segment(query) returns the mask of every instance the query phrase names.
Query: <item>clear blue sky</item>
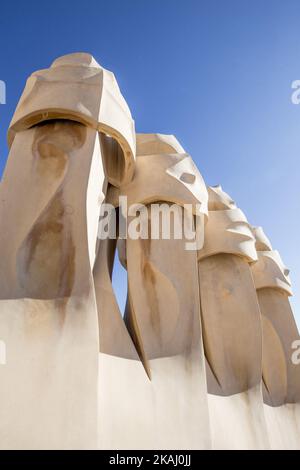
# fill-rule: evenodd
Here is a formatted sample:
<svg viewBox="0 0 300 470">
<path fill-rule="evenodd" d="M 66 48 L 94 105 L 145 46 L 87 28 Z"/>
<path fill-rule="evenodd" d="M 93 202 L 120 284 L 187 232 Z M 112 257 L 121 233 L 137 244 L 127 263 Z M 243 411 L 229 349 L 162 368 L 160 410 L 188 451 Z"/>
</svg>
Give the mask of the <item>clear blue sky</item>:
<svg viewBox="0 0 300 470">
<path fill-rule="evenodd" d="M 300 78 L 300 0 L 93 0 L 79 1 L 53 0 L 0 2 L 0 79 L 7 82 L 7 105 L 0 105 L 0 174 L 7 158 L 6 131 L 27 77 L 33 70 L 48 67 L 53 59 L 66 53 L 84 51 L 92 53 L 101 64 L 114 72 L 135 119 L 138 132 L 173 133 L 193 157 L 208 184 L 221 183 L 247 215 L 250 222 L 262 226 L 290 269 L 295 293 L 293 306 L 300 324 L 300 257 L 299 253 L 300 205 L 300 107 L 291 103 L 291 82 Z M 116 285 L 120 293 L 120 277 Z"/>
</svg>

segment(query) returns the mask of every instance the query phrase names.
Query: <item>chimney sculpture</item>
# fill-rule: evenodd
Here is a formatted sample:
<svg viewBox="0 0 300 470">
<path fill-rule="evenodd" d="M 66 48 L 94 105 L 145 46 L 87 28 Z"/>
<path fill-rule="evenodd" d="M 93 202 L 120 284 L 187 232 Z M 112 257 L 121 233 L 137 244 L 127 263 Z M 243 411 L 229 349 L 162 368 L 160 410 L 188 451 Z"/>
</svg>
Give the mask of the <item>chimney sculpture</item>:
<svg viewBox="0 0 300 470">
<path fill-rule="evenodd" d="M 128 447 L 182 449 L 210 448 L 210 438 L 206 391 L 205 368 L 202 342 L 196 249 L 188 250 L 185 245 L 192 242 L 184 237 L 176 238 L 175 229 L 182 229 L 182 212 L 188 203 L 194 209 L 198 203 L 199 209 L 197 213 L 186 213 L 187 223 L 194 224 L 194 219 L 198 219 L 198 238 L 203 239 L 204 223 L 207 212 L 207 190 L 202 178 L 189 155 L 185 153 L 175 137 L 158 134 L 137 134 L 137 155 L 135 175 L 132 181 L 118 189 L 111 186 L 108 201 L 116 206 L 120 196 L 128 199 L 128 239 L 118 241 L 121 260 L 128 273 L 128 295 L 125 322 L 130 338 L 126 336 L 123 321 L 117 313 L 114 317 L 103 306 L 105 286 L 99 293 L 100 352 L 102 333 L 104 337 L 102 343 L 104 355 L 100 356 L 105 400 L 102 409 L 115 407 L 117 411 L 111 416 L 106 412 L 108 425 L 112 439 L 107 443 L 117 449 L 123 447 L 125 438 Z M 144 213 L 140 220 L 144 222 L 145 238 L 134 239 L 130 233 L 130 225 L 133 221 L 133 208 Z M 171 226 L 171 236 L 165 238 L 164 223 L 152 217 L 155 209 L 165 221 L 170 213 L 180 222 Z M 127 349 L 118 352 L 115 340 L 122 334 L 126 339 Z M 122 377 L 122 393 L 125 397 L 125 407 L 117 386 L 118 377 Z M 124 437 L 123 430 L 129 421 L 131 427 Z M 103 439 L 109 438 L 109 431 L 103 433 Z M 142 417 L 144 433 L 140 433 Z M 99 283 L 96 279 L 95 286 L 97 292 Z M 102 260 L 97 271 L 101 272 Z M 114 312 L 117 307 L 114 300 Z M 140 410 L 132 414 L 133 409 Z M 132 394 L 132 383 L 135 389 Z M 124 345 L 124 338 L 120 344 Z M 159 230 L 154 234 L 160 224 Z"/>
<path fill-rule="evenodd" d="M 299 365 L 293 363 L 293 345 L 300 337 L 289 301 L 289 297 L 292 293 L 288 270 L 282 261 L 278 251 L 273 250 L 271 243 L 264 233 L 262 227 L 254 227 L 253 232 L 256 239 L 256 246 L 258 257 L 258 261 L 252 265 L 252 272 L 262 316 L 263 344 L 263 392 L 265 413 L 267 420 L 271 448 L 300 449 L 300 380 Z"/>
<path fill-rule="evenodd" d="M 249 264 L 257 259 L 253 234 L 245 216 L 220 186 L 208 187 L 209 198 L 208 203 L 209 212 L 205 232 L 205 241 L 203 249 L 198 252 L 200 289 L 202 312 L 203 340 L 206 359 L 210 422 L 213 436 L 213 448 L 242 448 L 247 449 L 268 447 L 264 420 L 261 387 L 262 340 L 260 312 Z"/>
<path fill-rule="evenodd" d="M 95 448 L 97 444 L 98 354 L 99 349 L 97 312 L 92 272 L 95 256 L 100 206 L 105 195 L 108 181 L 116 185 L 130 181 L 133 175 L 135 155 L 135 136 L 132 118 L 112 73 L 105 70 L 88 54 L 69 54 L 56 60 L 49 69 L 36 72 L 29 78 L 13 118 L 8 134 L 10 153 L 1 186 L 0 241 L 1 258 L 0 277 L 0 332 L 7 349 L 7 364 L 1 370 L 0 405 L 0 447 L 5 449 L 22 448 L 44 449 Z"/>
<path fill-rule="evenodd" d="M 57 58 L 49 69 L 35 72 L 28 80 L 8 131 L 9 155 L 0 188 L 0 449 L 239 449 L 300 448 L 299 418 L 300 368 L 292 359 L 294 341 L 300 340 L 288 300 L 291 290 L 286 268 L 260 229 L 252 229 L 243 213 L 220 187 L 207 187 L 193 161 L 174 136 L 159 134 L 136 134 L 132 117 L 113 74 L 100 66 L 90 54 L 76 53 Z M 120 312 L 112 280 L 117 253 L 128 274 L 126 312 Z"/>
</svg>

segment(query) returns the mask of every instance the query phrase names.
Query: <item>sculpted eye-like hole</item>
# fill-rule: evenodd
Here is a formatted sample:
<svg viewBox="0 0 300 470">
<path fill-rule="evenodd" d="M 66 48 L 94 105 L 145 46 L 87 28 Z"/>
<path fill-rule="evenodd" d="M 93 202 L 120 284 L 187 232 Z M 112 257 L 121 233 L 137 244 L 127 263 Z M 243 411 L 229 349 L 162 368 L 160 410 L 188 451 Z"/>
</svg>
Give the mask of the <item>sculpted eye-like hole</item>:
<svg viewBox="0 0 300 470">
<path fill-rule="evenodd" d="M 285 276 L 289 276 L 290 272 L 291 271 L 287 268 L 285 268 L 284 271 Z"/>
<path fill-rule="evenodd" d="M 193 184 L 195 181 L 196 180 L 196 176 L 195 175 L 190 173 L 185 172 L 180 176 L 180 180 L 184 182 L 185 183 L 189 184 Z"/>
<path fill-rule="evenodd" d="M 110 136 L 100 132 L 100 142 L 104 165 L 107 177 L 110 183 L 114 186 L 119 187 L 121 184 L 125 174 L 125 161 L 123 152 L 120 146 L 116 140 Z"/>
</svg>

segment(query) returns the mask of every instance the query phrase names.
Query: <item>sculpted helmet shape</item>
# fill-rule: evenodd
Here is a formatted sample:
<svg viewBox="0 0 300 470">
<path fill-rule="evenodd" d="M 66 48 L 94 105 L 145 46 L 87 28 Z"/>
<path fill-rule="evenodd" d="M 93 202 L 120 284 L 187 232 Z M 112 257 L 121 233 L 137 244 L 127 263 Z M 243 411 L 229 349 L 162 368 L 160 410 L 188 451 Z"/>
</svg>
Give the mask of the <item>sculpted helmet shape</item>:
<svg viewBox="0 0 300 470">
<path fill-rule="evenodd" d="M 209 197 L 208 206 L 209 211 L 224 210 L 230 209 L 234 209 L 237 207 L 235 203 L 229 195 L 223 190 L 221 185 L 217 185 L 215 186 L 208 186 L 208 189 L 207 187 Z"/>
<path fill-rule="evenodd" d="M 228 194 L 224 192 L 221 186 L 208 187 L 208 201 L 209 215 L 205 232 L 205 242 L 204 247 L 199 253 L 199 259 L 219 253 L 226 253 L 239 255 L 244 257 L 249 261 L 255 261 L 257 257 L 255 246 L 255 240 L 253 234 L 246 217 L 242 211 L 237 207 L 232 199 Z"/>
<path fill-rule="evenodd" d="M 174 135 L 156 134 L 137 134 L 137 143 L 136 141 L 137 149 L 137 155 L 149 155 L 158 154 L 175 153 L 184 154 L 185 151 L 178 141 Z"/>
<path fill-rule="evenodd" d="M 257 262 L 252 265 L 252 271 L 256 289 L 266 288 L 268 287 L 278 289 L 284 292 L 288 295 L 292 295 L 291 281 L 289 277 L 289 270 L 284 264 L 278 251 L 272 249 L 272 245 L 264 233 L 262 227 L 256 227 L 252 229 L 256 239 L 256 246 L 258 257 Z"/>
<path fill-rule="evenodd" d="M 137 159 L 134 179 L 127 185 L 122 185 L 120 193 L 112 188 L 111 200 L 117 205 L 117 196 L 126 194 L 128 198 L 128 205 L 139 203 L 146 204 L 159 201 L 164 201 L 177 204 L 181 206 L 185 204 L 197 204 L 199 209 L 199 213 L 207 214 L 207 204 L 208 198 L 206 186 L 200 173 L 192 159 L 184 150 L 178 141 L 173 135 L 153 134 L 137 134 Z"/>
<path fill-rule="evenodd" d="M 299 335 L 288 297 L 292 295 L 291 282 L 289 278 L 289 271 L 284 264 L 277 250 L 273 250 L 272 246 L 261 227 L 254 227 L 253 232 L 255 236 L 258 258 L 257 262 L 251 265 L 252 274 L 262 315 L 263 341 L 263 366 L 262 370 L 264 387 L 263 388 L 264 402 L 273 407 L 277 407 L 286 403 L 298 405 L 300 397 L 300 378 L 297 367 L 291 359 L 291 346 L 295 340 L 299 341 Z M 272 436 L 273 427 L 270 431 Z"/>
<path fill-rule="evenodd" d="M 270 251 L 272 250 L 272 246 L 270 241 L 264 232 L 262 228 L 263 227 L 252 227 L 252 230 L 255 237 L 256 243 L 256 247 L 257 251 Z"/>
<path fill-rule="evenodd" d="M 131 180 L 134 171 L 135 149 L 135 137 L 134 122 L 126 102 L 121 93 L 113 73 L 100 66 L 90 54 L 82 53 L 76 53 L 60 57 L 54 61 L 50 68 L 34 72 L 28 79 L 23 93 L 11 122 L 8 134 L 8 140 L 10 147 L 14 139 L 16 132 L 26 129 L 44 121 L 56 119 L 67 119 L 82 123 L 99 131 L 104 152 L 110 156 L 105 157 L 108 176 L 112 184 L 118 185 Z"/>
</svg>

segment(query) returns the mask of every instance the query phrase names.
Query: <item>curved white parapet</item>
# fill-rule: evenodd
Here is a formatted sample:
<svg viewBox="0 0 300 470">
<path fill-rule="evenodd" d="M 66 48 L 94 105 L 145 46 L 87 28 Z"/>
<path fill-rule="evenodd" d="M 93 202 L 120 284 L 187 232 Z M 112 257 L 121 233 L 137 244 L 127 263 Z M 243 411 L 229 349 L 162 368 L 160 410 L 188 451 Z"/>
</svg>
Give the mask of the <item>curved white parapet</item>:
<svg viewBox="0 0 300 470">
<path fill-rule="evenodd" d="M 80 122 L 99 131 L 103 134 L 102 143 L 103 147 L 114 153 L 115 158 L 119 158 L 121 152 L 122 160 L 112 176 L 112 183 L 117 185 L 130 181 L 133 175 L 135 155 L 135 135 L 134 122 L 126 102 L 121 93 L 113 73 L 100 66 L 90 54 L 82 53 L 76 53 L 60 57 L 54 61 L 50 68 L 35 72 L 28 78 L 25 88 L 11 122 L 8 134 L 8 142 L 11 147 L 16 133 L 48 120 L 59 119 L 66 119 Z"/>
<path fill-rule="evenodd" d="M 200 173 L 192 159 L 182 148 L 178 141 L 173 135 L 151 134 L 137 134 L 137 156 L 135 174 L 134 179 L 128 184 L 121 187 L 120 191 L 113 188 L 111 189 L 110 200 L 113 204 L 118 205 L 118 196 L 126 195 L 128 199 L 127 202 L 128 206 L 136 203 L 149 204 L 153 202 L 157 202 L 164 201 L 182 206 L 186 204 L 199 205 L 199 213 L 207 214 L 207 204 L 208 198 L 206 186 Z"/>
<path fill-rule="evenodd" d="M 284 264 L 277 250 L 270 251 L 258 251 L 258 261 L 251 266 L 252 270 L 253 277 L 256 289 L 269 288 L 279 289 L 285 292 L 289 296 L 293 295 L 291 286 L 291 282 L 289 276 L 289 271 Z"/>
</svg>

